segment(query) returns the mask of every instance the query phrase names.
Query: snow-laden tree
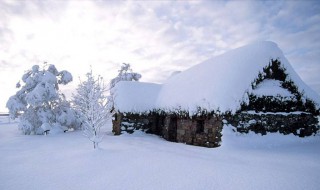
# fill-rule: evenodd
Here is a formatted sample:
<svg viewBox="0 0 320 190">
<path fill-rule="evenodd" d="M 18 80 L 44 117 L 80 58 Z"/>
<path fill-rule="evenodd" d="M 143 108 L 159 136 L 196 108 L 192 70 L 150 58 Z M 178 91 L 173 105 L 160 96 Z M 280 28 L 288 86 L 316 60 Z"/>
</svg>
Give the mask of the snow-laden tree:
<svg viewBox="0 0 320 190">
<path fill-rule="evenodd" d="M 94 149 L 98 147 L 98 144 L 102 141 L 103 135 L 101 132 L 101 127 L 106 124 L 106 122 L 109 116 L 110 112 L 107 108 L 107 96 L 105 95 L 107 88 L 103 82 L 103 78 L 99 76 L 96 79 L 93 75 L 92 70 L 86 75 L 87 79 L 86 81 L 81 81 L 76 91 L 77 93 L 73 95 L 73 101 L 74 107 L 77 113 L 79 120 L 82 121 L 82 127 L 84 131 L 84 135 L 93 143 Z"/>
<path fill-rule="evenodd" d="M 120 70 L 119 71 L 118 75 L 110 81 L 110 89 L 114 87 L 119 81 L 139 81 L 139 80 L 141 77 L 141 75 L 137 73 L 133 72 L 130 66 L 130 64 L 123 63 Z"/>
<path fill-rule="evenodd" d="M 52 129 L 58 126 L 59 129 L 64 131 L 74 123 L 74 114 L 70 106 L 65 99 L 63 94 L 59 92 L 59 84 L 65 85 L 72 81 L 72 74 L 64 70 L 59 72 L 54 65 L 45 65 L 41 70 L 38 65 L 34 65 L 31 70 L 26 71 L 22 78 L 23 85 L 21 85 L 19 81 L 16 86 L 19 90 L 15 95 L 11 96 L 7 102 L 6 106 L 9 110 L 10 118 L 15 119 L 20 115 L 19 129 L 26 135 L 35 134 L 47 134 Z M 65 118 L 69 119 L 64 120 L 61 116 L 66 114 Z"/>
<path fill-rule="evenodd" d="M 110 91 L 110 95 L 108 98 L 108 107 L 111 111 L 113 109 L 114 103 L 114 95 L 113 88 L 118 82 L 123 81 L 139 81 L 140 77 L 141 79 L 141 74 L 133 72 L 130 66 L 130 64 L 123 63 L 120 70 L 117 72 L 119 72 L 117 76 L 110 81 L 109 87 Z"/>
</svg>

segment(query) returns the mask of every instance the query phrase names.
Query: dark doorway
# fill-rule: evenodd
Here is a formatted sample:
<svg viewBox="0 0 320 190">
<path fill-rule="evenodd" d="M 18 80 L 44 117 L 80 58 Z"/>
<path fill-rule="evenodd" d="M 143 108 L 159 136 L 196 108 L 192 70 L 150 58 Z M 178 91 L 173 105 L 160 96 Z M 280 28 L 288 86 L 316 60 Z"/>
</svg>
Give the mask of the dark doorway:
<svg viewBox="0 0 320 190">
<path fill-rule="evenodd" d="M 176 142 L 177 134 L 177 119 L 176 117 L 172 117 L 171 116 L 170 121 L 168 132 L 168 140 L 172 142 Z"/>
<path fill-rule="evenodd" d="M 155 119 L 156 124 L 155 128 L 153 132 L 153 133 L 158 135 L 163 136 L 164 123 L 165 117 L 160 115 L 161 116 L 156 116 L 156 121 Z"/>
<path fill-rule="evenodd" d="M 196 133 L 199 133 L 197 134 L 202 133 L 204 132 L 204 120 L 197 120 Z"/>
</svg>

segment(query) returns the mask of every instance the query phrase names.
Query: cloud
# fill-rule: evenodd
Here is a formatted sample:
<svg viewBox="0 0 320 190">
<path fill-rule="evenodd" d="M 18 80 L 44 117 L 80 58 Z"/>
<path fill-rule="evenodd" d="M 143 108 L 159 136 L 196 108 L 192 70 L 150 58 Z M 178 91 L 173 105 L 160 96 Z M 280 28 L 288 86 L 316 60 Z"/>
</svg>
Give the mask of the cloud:
<svg viewBox="0 0 320 190">
<path fill-rule="evenodd" d="M 301 77 L 309 84 L 320 92 L 320 85 L 313 81 L 320 81 L 317 72 L 309 72 L 319 70 L 320 51 L 320 10 L 318 1 L 146 1 L 42 1 L 0 1 L 0 66 L 5 69 L 0 71 L 0 81 L 2 85 L 6 81 L 4 88 L 9 89 L 3 100 L 7 99 L 10 93 L 14 93 L 14 85 L 21 76 L 24 70 L 28 69 L 34 64 L 42 64 L 43 60 L 56 65 L 58 69 L 66 69 L 73 73 L 75 80 L 71 88 L 75 87 L 78 82 L 77 77 L 85 75 L 91 64 L 95 73 L 102 75 L 107 80 L 116 75 L 121 63 L 131 63 L 133 69 L 143 75 L 142 81 L 155 82 L 161 83 L 175 71 L 182 71 L 202 61 L 234 48 L 259 40 L 269 40 L 277 42 Z"/>
</svg>

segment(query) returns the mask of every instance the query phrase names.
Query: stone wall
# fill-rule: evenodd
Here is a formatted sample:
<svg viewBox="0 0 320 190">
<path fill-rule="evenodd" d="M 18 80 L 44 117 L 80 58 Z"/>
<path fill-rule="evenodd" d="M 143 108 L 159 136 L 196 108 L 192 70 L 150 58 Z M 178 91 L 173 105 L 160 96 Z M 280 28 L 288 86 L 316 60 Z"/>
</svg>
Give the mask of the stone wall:
<svg viewBox="0 0 320 190">
<path fill-rule="evenodd" d="M 317 116 L 316 117 L 309 113 L 299 113 L 295 112 L 291 113 L 264 113 L 258 112 L 260 113 L 248 112 L 243 112 L 227 118 L 228 122 L 234 126 L 236 126 L 238 132 L 244 133 L 248 133 L 250 131 L 264 135 L 268 132 L 278 132 L 284 134 L 293 134 L 302 137 L 309 136 L 317 133 L 319 129 Z"/>
<path fill-rule="evenodd" d="M 113 132 L 115 135 L 119 135 L 124 132 L 131 133 L 133 133 L 135 129 L 136 130 L 141 130 L 146 131 L 152 128 L 151 126 L 153 125 L 154 120 L 154 116 L 150 114 L 148 115 L 133 114 L 129 113 L 125 114 L 121 113 L 118 113 L 114 115 L 113 124 Z"/>
<path fill-rule="evenodd" d="M 220 146 L 222 133 L 221 135 L 222 127 L 222 121 L 221 117 L 215 116 L 213 116 L 209 118 L 197 118 L 193 119 L 183 118 L 177 120 L 177 142 L 180 142 L 192 145 L 208 147 L 216 147 Z M 199 123 L 201 123 L 202 127 L 200 127 L 204 130 L 199 131 Z"/>
<path fill-rule="evenodd" d="M 220 146 L 223 126 L 222 117 L 217 115 L 202 117 L 186 118 L 173 115 L 160 115 L 155 113 L 151 113 L 147 115 L 131 114 L 125 114 L 119 113 L 114 117 L 113 124 L 113 132 L 115 135 L 119 135 L 124 132 L 132 133 L 136 130 L 142 130 L 146 132 L 158 135 L 169 141 L 184 143 L 192 145 L 207 147 L 216 147 Z M 317 133 L 320 129 L 318 123 L 318 118 L 311 114 L 307 113 L 300 113 L 296 112 L 292 113 L 257 113 L 248 111 L 250 112 L 243 112 L 233 115 L 223 116 L 231 125 L 235 126 L 238 132 L 247 133 L 250 131 L 264 135 L 268 132 L 278 132 L 284 134 L 293 134 L 302 137 L 309 136 Z"/>
<path fill-rule="evenodd" d="M 198 118 L 182 118 L 175 115 L 160 115 L 155 113 L 151 113 L 147 115 L 131 114 L 126 114 L 118 113 L 114 116 L 113 125 L 113 132 L 115 135 L 119 135 L 124 132 L 132 133 L 136 130 L 142 130 L 148 133 L 156 134 L 160 136 L 169 141 L 175 142 L 179 142 L 188 144 L 192 145 L 208 147 L 216 147 L 220 146 L 221 140 L 222 122 L 222 118 L 218 116 L 214 116 Z M 198 126 L 200 122 L 203 126 Z M 199 132 L 199 127 L 202 127 L 200 131 Z"/>
<path fill-rule="evenodd" d="M 118 113 L 117 113 L 113 115 L 112 124 L 113 124 L 112 129 L 113 134 L 116 135 L 120 135 L 121 133 L 121 123 L 123 115 L 124 114 Z"/>
</svg>

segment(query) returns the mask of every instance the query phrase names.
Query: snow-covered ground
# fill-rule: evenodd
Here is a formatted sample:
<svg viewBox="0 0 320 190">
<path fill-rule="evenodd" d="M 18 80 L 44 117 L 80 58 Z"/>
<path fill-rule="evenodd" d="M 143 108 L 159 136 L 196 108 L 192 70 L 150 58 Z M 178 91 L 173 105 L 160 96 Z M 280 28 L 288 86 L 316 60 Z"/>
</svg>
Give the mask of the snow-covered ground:
<svg viewBox="0 0 320 190">
<path fill-rule="evenodd" d="M 83 136 L 81 132 L 68 132 L 70 133 L 44 136 L 29 136 L 21 135 L 17 129 L 17 124 L 4 117 L 0 117 L 0 189 L 7 190 L 57 190 L 70 190 L 129 189 L 184 189 L 255 189 L 288 189 L 292 190 L 311 189 L 320 189 L 320 136 L 302 139 L 291 135 L 285 136 L 277 134 L 269 134 L 263 137 L 254 134 L 244 135 L 233 134 L 230 127 L 224 127 L 222 147 L 211 149 L 186 145 L 179 143 L 168 142 L 155 135 L 150 135 L 140 132 L 130 135 L 112 136 L 110 124 L 106 129 L 106 135 L 100 146 L 100 150 L 93 150 L 92 143 Z"/>
</svg>

